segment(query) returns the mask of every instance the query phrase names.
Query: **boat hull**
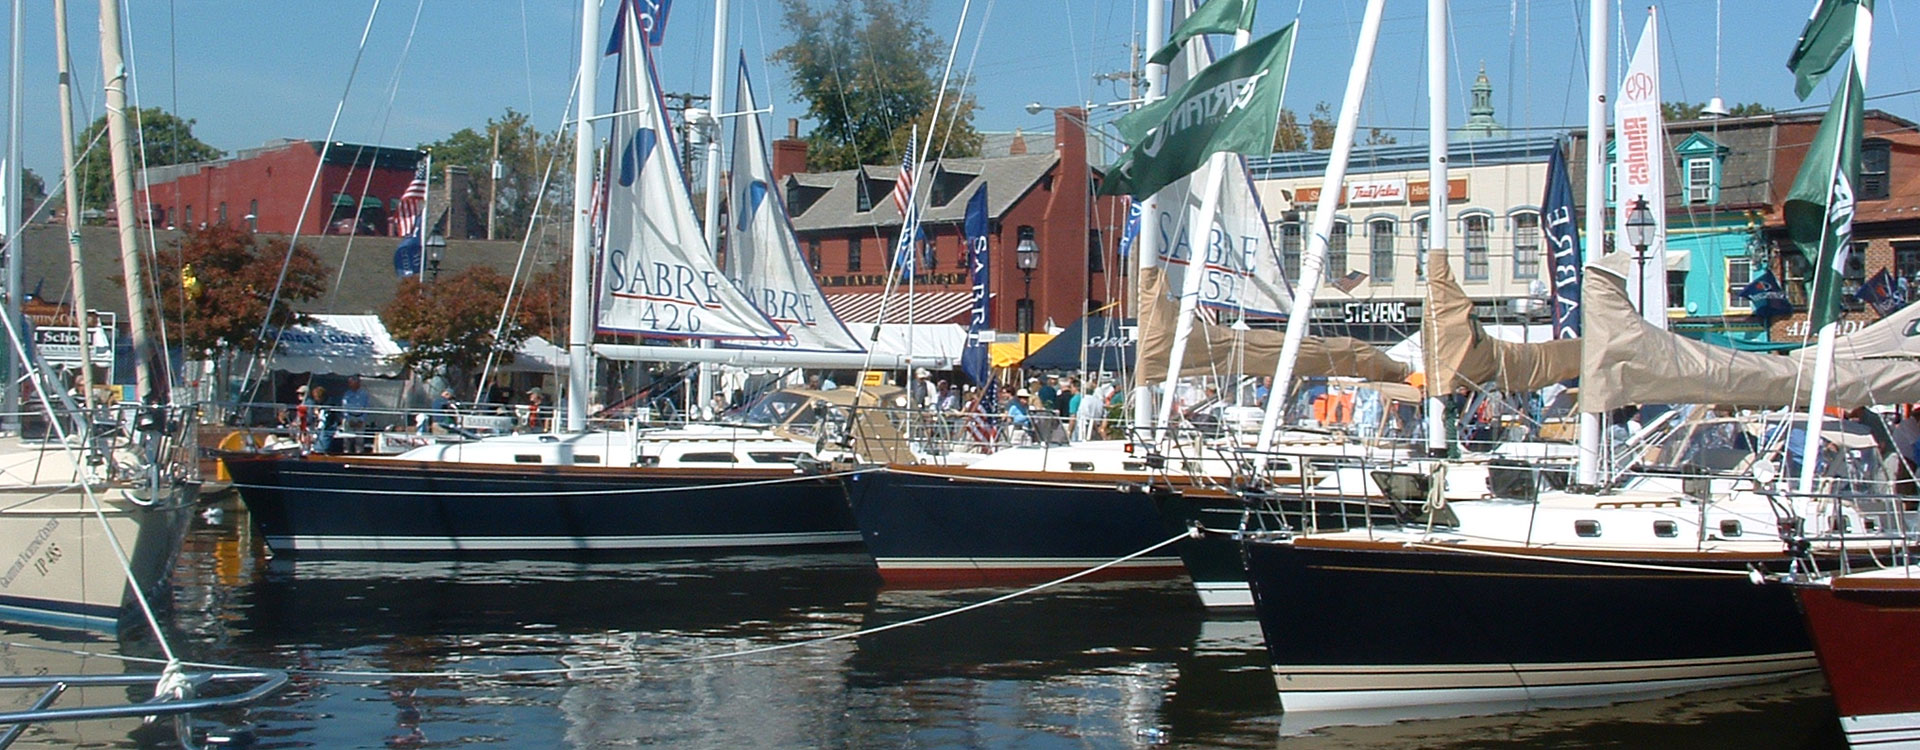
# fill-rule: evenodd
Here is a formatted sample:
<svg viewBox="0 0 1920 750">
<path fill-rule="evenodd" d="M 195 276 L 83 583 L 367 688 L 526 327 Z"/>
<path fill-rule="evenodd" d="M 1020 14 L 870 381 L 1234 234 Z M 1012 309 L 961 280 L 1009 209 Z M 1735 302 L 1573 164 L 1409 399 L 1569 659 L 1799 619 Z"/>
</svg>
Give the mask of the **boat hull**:
<svg viewBox="0 0 1920 750">
<path fill-rule="evenodd" d="M 94 490 L 102 509 L 98 515 L 80 488 L 7 488 L 0 491 L 0 621 L 108 633 L 145 623 L 129 581 L 135 582 L 154 606 L 165 606 L 170 588 L 170 573 L 184 538 L 194 492 L 192 485 L 180 485 L 175 496 L 149 507 L 131 503 L 119 489 L 103 488 Z"/>
<path fill-rule="evenodd" d="M 813 548 L 859 544 L 841 477 L 780 470 L 613 468 L 531 465 L 458 464 L 361 458 L 227 456 L 226 467 L 268 545 L 281 554 L 340 557 L 501 555 L 568 556 L 718 548 Z"/>
<path fill-rule="evenodd" d="M 1203 605 L 1210 609 L 1246 609 L 1254 606 L 1237 534 L 1244 531 L 1335 530 L 1365 527 L 1368 523 L 1383 524 L 1397 522 L 1390 506 L 1363 498 L 1321 497 L 1285 492 L 1274 495 L 1223 496 L 1169 495 L 1157 498 L 1163 516 L 1178 527 L 1198 527 L 1206 532 L 1177 543 L 1176 547 Z"/>
<path fill-rule="evenodd" d="M 1148 493 L 1133 490 L 1134 483 L 1110 478 L 1062 477 L 1056 473 L 980 471 L 966 468 L 891 466 L 848 477 L 849 497 L 863 539 L 887 586 L 937 586 L 1035 583 L 1088 570 L 1163 543 L 1184 529 L 1162 517 Z M 1184 566 L 1171 549 L 1105 567 L 1091 578 L 1159 578 L 1179 576 Z"/>
<path fill-rule="evenodd" d="M 1920 585 L 1920 581 L 1893 579 L 1881 585 L 1848 585 L 1844 577 L 1832 586 L 1810 585 L 1794 586 L 1823 671 L 1839 710 L 1842 728 L 1851 746 L 1859 748 L 1920 748 L 1920 663 Z"/>
<path fill-rule="evenodd" d="M 1729 555 L 1593 555 L 1552 560 L 1547 553 L 1513 556 L 1420 550 L 1379 542 L 1302 540 L 1268 541 L 1246 545 L 1248 571 L 1284 711 L 1360 710 L 1442 704 L 1572 702 L 1654 696 L 1787 676 L 1817 667 L 1805 631 L 1797 625 L 1791 592 L 1780 586 L 1755 586 L 1745 575 L 1696 572 L 1709 569 L 1741 573 L 1749 563 L 1774 561 Z"/>
</svg>

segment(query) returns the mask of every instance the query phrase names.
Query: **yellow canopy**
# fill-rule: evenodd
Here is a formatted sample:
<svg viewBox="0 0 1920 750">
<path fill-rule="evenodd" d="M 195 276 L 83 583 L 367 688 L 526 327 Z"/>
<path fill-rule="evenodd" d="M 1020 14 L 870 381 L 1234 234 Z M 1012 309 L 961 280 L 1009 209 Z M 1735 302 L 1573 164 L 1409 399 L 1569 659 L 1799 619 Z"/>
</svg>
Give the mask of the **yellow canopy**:
<svg viewBox="0 0 1920 750">
<path fill-rule="evenodd" d="M 1052 339 L 1056 335 L 1047 333 L 1024 333 L 1025 341 L 996 342 L 989 345 L 989 354 L 992 366 L 996 368 L 1004 368 L 1016 366 L 1032 353 L 1036 352 Z"/>
</svg>

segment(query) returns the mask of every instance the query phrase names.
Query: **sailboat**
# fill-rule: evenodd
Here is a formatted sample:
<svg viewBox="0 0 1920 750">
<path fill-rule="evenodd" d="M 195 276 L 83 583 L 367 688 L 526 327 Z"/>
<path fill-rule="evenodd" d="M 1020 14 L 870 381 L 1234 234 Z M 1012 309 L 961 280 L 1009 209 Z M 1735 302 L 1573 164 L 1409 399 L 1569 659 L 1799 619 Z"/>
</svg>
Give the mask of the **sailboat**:
<svg viewBox="0 0 1920 750">
<path fill-rule="evenodd" d="M 0 620 L 106 632 L 146 626 L 152 606 L 170 601 L 170 569 L 183 541 L 191 506 L 199 488 L 190 440 L 192 409 L 130 403 L 117 410 L 85 410 L 64 395 L 65 387 L 41 365 L 28 375 L 38 395 L 28 410 L 45 412 L 51 427 L 45 437 L 16 433 L 0 436 L 0 549 L 7 549 L 10 562 L 0 569 Z M 121 216 L 134 216 L 123 80 L 106 81 L 115 195 Z M 141 394 L 158 397 L 144 284 L 126 285 L 137 352 Z M 69 221 L 78 220 L 73 168 L 64 12 L 59 19 L 59 33 Z M 133 221 L 120 224 L 122 256 L 129 279 L 144 271 Z M 26 329 L 12 319 L 0 344 L 15 362 L 38 362 L 17 333 Z M 116 22 L 102 44 L 104 70 L 123 77 Z M 18 205 L 0 207 L 8 238 L 18 238 Z M 75 288 L 85 286 L 76 246 Z M 73 320 L 85 321 L 85 310 L 76 304 Z M 17 300 L 22 290 L 10 288 L 6 294 Z"/>
<path fill-rule="evenodd" d="M 854 392 L 775 394 L 776 426 L 718 425 L 580 432 L 587 387 L 577 380 L 568 393 L 571 432 L 504 436 L 423 446 L 396 456 L 235 456 L 226 464 L 270 547 L 286 553 L 313 555 L 563 555 L 706 548 L 805 548 L 859 543 L 840 483 L 844 472 L 828 466 L 817 426 L 829 410 L 854 406 Z M 757 114 L 743 115 L 736 156 L 735 250 L 730 265 L 743 276 L 731 278 L 716 265 L 693 212 L 648 46 L 630 7 L 623 3 L 609 51 L 619 55 L 604 198 L 606 228 L 596 289 L 583 288 L 576 274 L 574 335 L 583 354 L 588 327 L 643 336 L 722 342 L 726 347 L 593 345 L 600 356 L 702 362 L 806 364 L 866 357 L 801 269 L 777 191 L 770 191 Z M 587 2 L 582 67 L 583 92 L 598 58 L 597 5 Z M 592 257 L 591 228 L 576 221 L 575 258 Z M 590 93 L 583 95 L 580 142 L 591 148 Z M 870 388 L 857 397 L 861 406 L 876 406 L 889 392 Z M 742 88 L 743 111 L 751 112 L 751 91 Z M 862 423 L 869 437 L 886 426 Z M 576 360 L 574 373 L 591 369 Z"/>
</svg>

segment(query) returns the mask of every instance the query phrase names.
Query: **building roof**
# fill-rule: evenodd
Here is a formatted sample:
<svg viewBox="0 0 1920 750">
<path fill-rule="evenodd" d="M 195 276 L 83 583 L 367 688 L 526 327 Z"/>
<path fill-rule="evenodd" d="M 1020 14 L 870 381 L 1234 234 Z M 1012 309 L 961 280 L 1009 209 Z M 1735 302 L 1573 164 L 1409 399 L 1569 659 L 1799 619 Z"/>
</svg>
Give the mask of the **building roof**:
<svg viewBox="0 0 1920 750">
<path fill-rule="evenodd" d="M 1558 142 L 1557 135 L 1511 137 L 1450 142 L 1448 150 L 1449 165 L 1456 168 L 1544 162 Z M 1428 164 L 1427 144 L 1420 144 L 1355 145 L 1349 161 L 1348 174 L 1364 174 L 1425 169 Z M 1265 180 L 1319 177 L 1325 174 L 1330 160 L 1331 150 L 1280 153 L 1249 158 L 1249 166 L 1255 179 Z"/>
<path fill-rule="evenodd" d="M 321 140 L 273 139 L 257 147 L 237 150 L 233 155 L 214 160 L 155 167 L 143 170 L 143 177 L 136 184 L 147 186 L 163 184 L 187 175 L 195 174 L 207 167 L 217 167 L 297 146 L 306 146 L 318 154 L 324 154 L 327 164 L 384 168 L 413 169 L 426 153 L 418 150 L 374 145 L 334 142 L 331 148 L 322 149 L 326 142 Z"/>
<path fill-rule="evenodd" d="M 924 189 L 939 186 L 934 197 L 946 199 L 928 206 L 920 219 L 925 223 L 955 223 L 963 221 L 967 202 L 983 183 L 995 186 L 988 194 L 989 217 L 998 218 L 1038 183 L 1059 161 L 1059 155 L 1050 151 L 1042 153 L 999 157 L 945 159 L 926 166 L 920 178 Z M 900 225 L 901 217 L 890 196 L 898 172 L 897 166 L 866 166 L 859 169 L 824 173 L 802 173 L 790 175 L 785 179 L 805 187 L 822 188 L 825 192 L 804 206 L 794 206 L 793 228 L 800 232 Z M 867 179 L 872 210 L 857 211 L 860 177 Z"/>
</svg>

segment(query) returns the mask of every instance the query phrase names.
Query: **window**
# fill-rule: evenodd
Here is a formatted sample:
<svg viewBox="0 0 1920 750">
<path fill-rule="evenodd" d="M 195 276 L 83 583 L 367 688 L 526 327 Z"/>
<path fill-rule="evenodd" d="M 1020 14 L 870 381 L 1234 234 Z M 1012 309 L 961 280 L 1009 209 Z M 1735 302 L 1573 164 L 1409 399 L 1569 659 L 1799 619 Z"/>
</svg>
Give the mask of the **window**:
<svg viewBox="0 0 1920 750">
<path fill-rule="evenodd" d="M 1464 237 L 1464 275 L 1467 280 L 1486 280 L 1489 276 L 1489 233 L 1491 218 L 1485 215 L 1477 214 L 1463 217 L 1462 222 Z"/>
<path fill-rule="evenodd" d="M 811 271 L 817 273 L 821 271 L 822 267 L 822 260 L 821 243 L 818 238 L 810 238 L 808 241 L 808 264 Z"/>
<path fill-rule="evenodd" d="M 1710 204 L 1715 202 L 1715 160 L 1711 158 L 1692 158 L 1685 161 L 1685 195 L 1687 204 Z"/>
<path fill-rule="evenodd" d="M 1348 270 L 1347 243 L 1350 224 L 1344 220 L 1337 220 L 1333 223 L 1328 239 L 1328 250 L 1325 265 L 1325 278 L 1330 282 L 1345 276 Z"/>
<path fill-rule="evenodd" d="M 1728 257 L 1726 261 L 1726 275 L 1727 285 L 1725 301 L 1726 308 L 1750 307 L 1750 301 L 1737 295 L 1752 281 L 1754 274 L 1753 258 L 1748 257 Z"/>
<path fill-rule="evenodd" d="M 1865 261 L 1869 243 L 1862 241 L 1853 243 L 1851 250 L 1847 255 L 1841 281 L 1842 308 L 1848 310 L 1864 310 L 1865 304 L 1856 297 L 1866 278 Z"/>
<path fill-rule="evenodd" d="M 1383 282 L 1392 281 L 1394 273 L 1394 221 L 1390 219 L 1377 219 L 1369 222 L 1369 232 L 1371 263 L 1371 275 L 1375 280 Z"/>
<path fill-rule="evenodd" d="M 190 203 L 183 207 L 183 217 L 182 228 L 191 228 L 194 220 L 193 215 L 193 208 Z"/>
<path fill-rule="evenodd" d="M 1091 228 L 1089 232 L 1088 247 L 1088 272 L 1093 273 L 1104 273 L 1104 256 L 1101 230 Z"/>
<path fill-rule="evenodd" d="M 227 202 L 223 201 L 218 204 L 217 220 L 219 224 L 224 225 L 228 222 L 228 207 Z"/>
<path fill-rule="evenodd" d="M 1860 173 L 1859 186 L 1856 198 L 1860 200 L 1875 200 L 1888 198 L 1890 185 L 1890 143 L 1884 139 L 1874 138 L 1863 141 L 1860 154 Z"/>
<path fill-rule="evenodd" d="M 1684 308 L 1686 296 L 1686 279 L 1689 272 L 1681 270 L 1668 270 L 1667 275 L 1667 295 L 1666 300 L 1668 308 Z"/>
<path fill-rule="evenodd" d="M 1896 282 L 1909 287 L 1913 284 L 1920 281 L 1920 242 L 1897 242 L 1893 243 L 1895 258 L 1895 272 L 1897 276 Z"/>
<path fill-rule="evenodd" d="M 862 238 L 856 235 L 849 238 L 848 242 L 847 259 L 847 270 L 851 272 L 861 271 Z"/>
<path fill-rule="evenodd" d="M 1280 228 L 1280 241 L 1282 252 L 1283 270 L 1287 278 L 1291 280 L 1298 280 L 1300 276 L 1300 271 L 1302 244 L 1302 228 L 1300 223 L 1296 221 L 1291 221 L 1282 224 Z"/>
<path fill-rule="evenodd" d="M 1509 218 L 1513 231 L 1513 278 L 1518 280 L 1539 278 L 1542 258 L 1541 247 L 1540 214 L 1532 212 L 1515 213 Z"/>
</svg>

